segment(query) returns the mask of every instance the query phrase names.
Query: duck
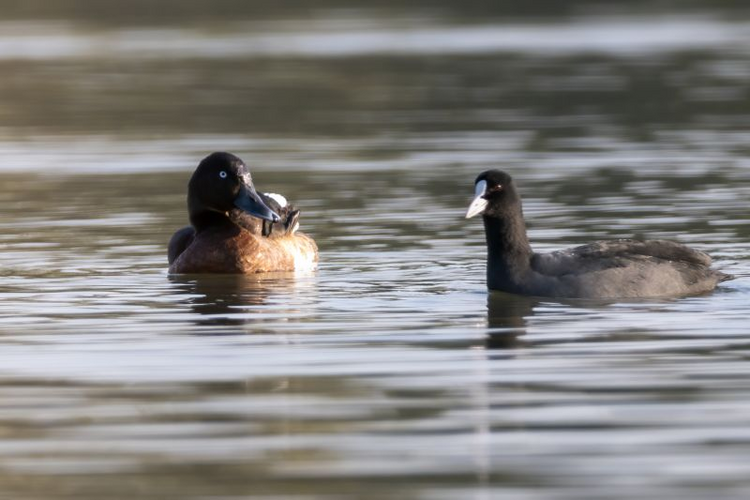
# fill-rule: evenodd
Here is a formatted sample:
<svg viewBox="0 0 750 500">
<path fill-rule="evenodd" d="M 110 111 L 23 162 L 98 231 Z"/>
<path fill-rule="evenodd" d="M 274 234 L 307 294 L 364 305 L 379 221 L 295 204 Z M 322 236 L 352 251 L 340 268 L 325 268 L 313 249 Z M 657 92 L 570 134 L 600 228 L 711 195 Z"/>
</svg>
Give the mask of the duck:
<svg viewBox="0 0 750 500">
<path fill-rule="evenodd" d="M 481 214 L 483 219 L 487 246 L 487 260 L 486 277 L 488 289 L 529 296 L 579 299 L 615 299 L 674 298 L 711 292 L 720 283 L 734 277 L 710 267 L 713 259 L 707 254 L 676 242 L 665 240 L 644 240 L 622 239 L 596 242 L 564 250 L 547 253 L 537 253 L 532 250 L 527 234 L 520 195 L 512 178 L 508 173 L 498 170 L 487 170 L 475 179 L 475 193 L 466 213 L 467 220 Z"/>
<path fill-rule="evenodd" d="M 318 247 L 311 237 L 298 231 L 300 212 L 280 194 L 256 192 L 250 172 L 243 160 L 233 154 L 225 152 L 214 152 L 201 160 L 188 183 L 187 205 L 190 225 L 177 230 L 169 241 L 167 254 L 170 274 L 250 274 L 267 272 L 309 270 L 315 269 L 318 259 Z"/>
</svg>

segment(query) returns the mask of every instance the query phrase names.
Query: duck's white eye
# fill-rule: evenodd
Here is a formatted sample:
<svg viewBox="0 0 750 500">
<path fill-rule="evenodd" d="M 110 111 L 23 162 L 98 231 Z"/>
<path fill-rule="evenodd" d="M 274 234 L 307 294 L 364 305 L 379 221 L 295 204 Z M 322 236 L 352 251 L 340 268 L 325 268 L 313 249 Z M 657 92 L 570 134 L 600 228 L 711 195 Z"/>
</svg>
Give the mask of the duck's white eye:
<svg viewBox="0 0 750 500">
<path fill-rule="evenodd" d="M 219 176 L 223 179 L 227 178 L 227 174 L 228 175 L 226 171 L 220 171 Z"/>
</svg>

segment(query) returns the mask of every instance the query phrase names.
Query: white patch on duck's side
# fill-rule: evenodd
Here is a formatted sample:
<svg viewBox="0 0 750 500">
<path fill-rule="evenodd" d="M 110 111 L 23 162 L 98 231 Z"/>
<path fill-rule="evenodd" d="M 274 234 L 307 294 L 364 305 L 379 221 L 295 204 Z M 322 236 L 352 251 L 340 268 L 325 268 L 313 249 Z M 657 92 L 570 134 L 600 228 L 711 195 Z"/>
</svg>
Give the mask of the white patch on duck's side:
<svg viewBox="0 0 750 500">
<path fill-rule="evenodd" d="M 293 257 L 294 267 L 294 271 L 311 271 L 317 268 L 316 252 L 310 251 L 310 247 L 295 237 L 291 238 L 283 238 L 278 241 L 286 247 L 286 251 Z"/>
<path fill-rule="evenodd" d="M 316 269 L 317 263 L 311 254 L 298 251 L 293 252 L 294 258 L 294 263 L 295 271 L 311 271 Z"/>
<path fill-rule="evenodd" d="M 275 193 L 264 193 L 267 197 L 271 198 L 279 204 L 281 208 L 285 208 L 287 206 L 288 202 L 286 198 L 282 195 Z"/>
<path fill-rule="evenodd" d="M 291 231 L 292 234 L 296 233 L 299 228 L 299 222 L 297 221 Z"/>
</svg>

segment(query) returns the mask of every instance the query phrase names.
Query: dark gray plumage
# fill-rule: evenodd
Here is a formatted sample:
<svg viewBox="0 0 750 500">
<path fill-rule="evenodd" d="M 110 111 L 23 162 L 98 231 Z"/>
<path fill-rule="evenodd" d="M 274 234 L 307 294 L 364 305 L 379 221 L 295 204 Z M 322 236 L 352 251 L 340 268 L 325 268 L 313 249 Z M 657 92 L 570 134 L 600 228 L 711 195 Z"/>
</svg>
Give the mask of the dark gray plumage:
<svg viewBox="0 0 750 500">
<path fill-rule="evenodd" d="M 703 293 L 714 289 L 718 283 L 733 277 L 710 268 L 711 258 L 706 254 L 675 242 L 660 240 L 643 241 L 627 240 L 602 241 L 566 250 L 544 254 L 533 253 L 527 237 L 521 202 L 512 178 L 506 173 L 492 169 L 479 175 L 475 183 L 476 195 L 467 213 L 467 219 L 482 213 L 488 247 L 487 268 L 487 284 L 489 289 L 534 296 L 568 298 L 642 298 L 675 297 Z"/>
</svg>

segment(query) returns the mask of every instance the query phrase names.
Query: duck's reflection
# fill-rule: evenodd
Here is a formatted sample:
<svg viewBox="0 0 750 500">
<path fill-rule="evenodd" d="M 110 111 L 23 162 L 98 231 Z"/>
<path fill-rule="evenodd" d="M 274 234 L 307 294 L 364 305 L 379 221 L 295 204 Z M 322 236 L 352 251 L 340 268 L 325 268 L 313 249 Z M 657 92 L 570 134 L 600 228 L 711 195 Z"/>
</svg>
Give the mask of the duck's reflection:
<svg viewBox="0 0 750 500">
<path fill-rule="evenodd" d="M 516 347 L 522 344 L 521 338 L 526 332 L 526 321 L 528 316 L 532 315 L 535 306 L 539 305 L 539 300 L 535 298 L 492 291 L 488 293 L 487 305 L 488 311 L 488 327 L 493 330 L 488 333 L 485 343 L 487 348 L 504 349 Z"/>
<path fill-rule="evenodd" d="M 169 279 L 179 292 L 185 294 L 185 300 L 196 315 L 195 324 L 201 326 L 245 326 L 249 324 L 278 319 L 279 315 L 292 315 L 289 304 L 299 304 L 299 300 L 293 298 L 314 286 L 313 275 L 296 272 L 277 272 L 251 275 L 170 275 Z M 245 333 L 229 329 L 204 330 L 204 334 L 227 334 Z"/>
</svg>

